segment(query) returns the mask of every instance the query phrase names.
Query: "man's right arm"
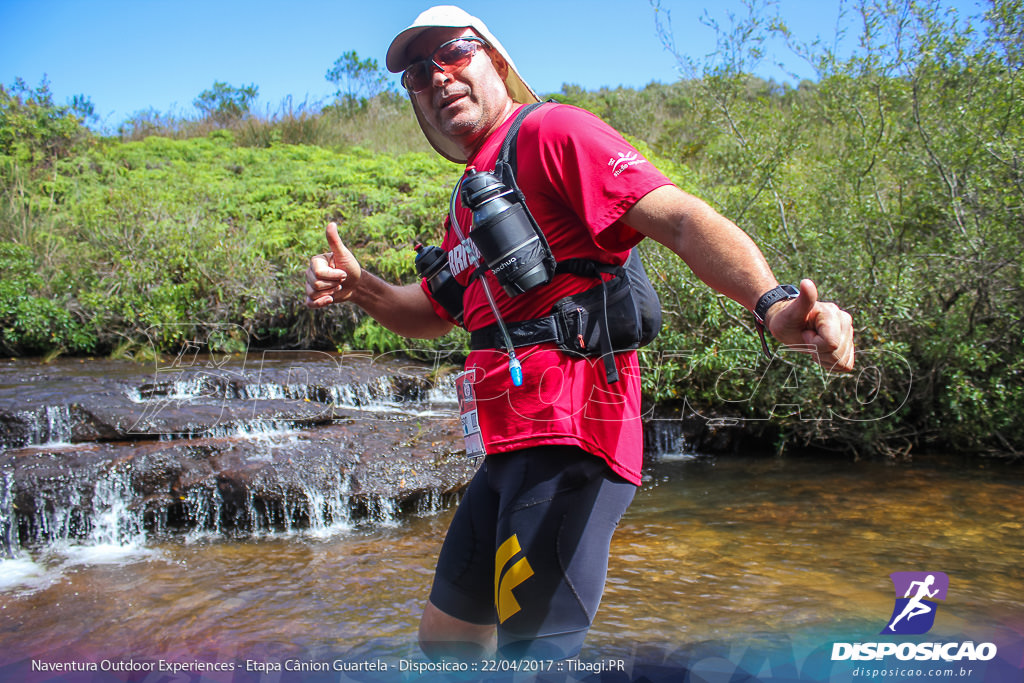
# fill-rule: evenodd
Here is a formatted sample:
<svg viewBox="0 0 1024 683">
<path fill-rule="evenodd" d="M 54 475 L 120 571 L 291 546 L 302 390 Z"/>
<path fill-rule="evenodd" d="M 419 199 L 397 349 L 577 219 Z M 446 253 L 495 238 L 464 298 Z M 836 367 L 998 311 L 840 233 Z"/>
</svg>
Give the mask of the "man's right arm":
<svg viewBox="0 0 1024 683">
<path fill-rule="evenodd" d="M 427 295 L 418 284 L 400 286 L 389 283 L 361 269 L 358 262 L 339 237 L 336 224 L 330 223 L 326 230 L 328 245 L 332 251 L 312 257 L 306 276 L 306 305 L 311 308 L 321 308 L 336 302 L 349 301 L 359 306 L 384 327 L 404 337 L 428 339 L 442 336 L 452 329 L 453 325 L 437 315 Z"/>
</svg>

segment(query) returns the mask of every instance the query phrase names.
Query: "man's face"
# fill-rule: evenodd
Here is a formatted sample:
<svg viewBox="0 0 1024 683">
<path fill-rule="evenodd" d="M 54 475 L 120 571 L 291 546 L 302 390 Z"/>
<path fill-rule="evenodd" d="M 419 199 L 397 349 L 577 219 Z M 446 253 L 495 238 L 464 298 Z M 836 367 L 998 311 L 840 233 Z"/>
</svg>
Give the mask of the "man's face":
<svg viewBox="0 0 1024 683">
<path fill-rule="evenodd" d="M 425 119 L 430 125 L 468 151 L 472 150 L 495 128 L 503 122 L 513 105 L 504 83 L 507 66 L 493 50 L 486 48 L 478 51 L 468 65 L 454 73 L 444 73 L 434 69 L 431 86 L 413 96 Z M 410 46 L 408 54 L 415 59 L 429 59 L 440 45 L 455 38 L 476 35 L 471 29 L 453 28 L 440 28 L 424 31 Z"/>
</svg>

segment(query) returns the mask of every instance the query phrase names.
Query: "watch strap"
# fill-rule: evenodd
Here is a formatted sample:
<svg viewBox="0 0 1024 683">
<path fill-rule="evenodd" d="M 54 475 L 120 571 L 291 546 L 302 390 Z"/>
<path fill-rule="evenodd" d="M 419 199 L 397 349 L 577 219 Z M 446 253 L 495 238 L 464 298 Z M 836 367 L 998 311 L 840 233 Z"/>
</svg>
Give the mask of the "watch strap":
<svg viewBox="0 0 1024 683">
<path fill-rule="evenodd" d="M 767 345 L 765 334 L 765 316 L 770 307 L 776 303 L 795 299 L 799 294 L 799 287 L 789 284 L 777 286 L 763 294 L 756 303 L 753 312 L 755 323 L 760 338 L 763 352 L 770 361 L 773 356 Z"/>
</svg>

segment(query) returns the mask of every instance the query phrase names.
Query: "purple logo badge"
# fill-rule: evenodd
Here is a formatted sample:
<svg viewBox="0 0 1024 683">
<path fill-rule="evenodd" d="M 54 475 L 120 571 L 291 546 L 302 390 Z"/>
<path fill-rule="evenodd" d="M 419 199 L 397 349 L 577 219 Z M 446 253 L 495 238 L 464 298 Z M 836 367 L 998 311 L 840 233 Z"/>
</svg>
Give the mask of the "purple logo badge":
<svg viewBox="0 0 1024 683">
<path fill-rule="evenodd" d="M 890 575 L 893 583 L 896 597 L 893 612 L 886 627 L 881 633 L 888 634 L 917 635 L 927 633 L 933 626 L 937 609 L 937 600 L 945 600 L 950 580 L 944 572 L 895 572 Z"/>
</svg>

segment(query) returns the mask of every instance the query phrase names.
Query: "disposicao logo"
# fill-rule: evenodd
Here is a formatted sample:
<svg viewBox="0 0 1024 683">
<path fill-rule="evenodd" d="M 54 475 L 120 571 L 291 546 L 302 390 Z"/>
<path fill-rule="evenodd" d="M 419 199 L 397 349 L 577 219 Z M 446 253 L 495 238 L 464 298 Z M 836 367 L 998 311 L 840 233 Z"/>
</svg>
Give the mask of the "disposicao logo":
<svg viewBox="0 0 1024 683">
<path fill-rule="evenodd" d="M 890 575 L 895 591 L 895 605 L 887 626 L 880 633 L 885 634 L 915 635 L 927 633 L 934 624 L 937 608 L 937 600 L 946 600 L 949 584 L 949 577 L 943 572 L 895 572 Z"/>
<path fill-rule="evenodd" d="M 938 606 L 937 600 L 946 600 L 950 578 L 943 572 L 895 572 L 890 575 L 895 591 L 895 601 L 892 613 L 880 635 L 918 635 L 926 633 L 933 627 Z M 832 661 L 853 660 L 882 660 L 893 655 L 900 661 L 989 661 L 997 655 L 997 648 L 994 643 L 959 642 L 900 642 L 833 643 Z"/>
</svg>

